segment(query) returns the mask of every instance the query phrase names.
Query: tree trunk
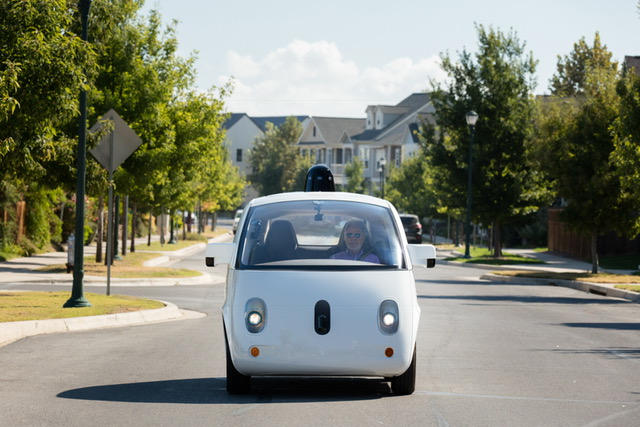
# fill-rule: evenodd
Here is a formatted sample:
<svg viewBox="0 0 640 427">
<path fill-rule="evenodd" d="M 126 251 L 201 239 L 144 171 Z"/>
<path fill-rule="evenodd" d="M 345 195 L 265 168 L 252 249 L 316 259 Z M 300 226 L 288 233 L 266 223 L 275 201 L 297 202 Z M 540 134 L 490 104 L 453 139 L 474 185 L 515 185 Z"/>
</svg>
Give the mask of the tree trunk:
<svg viewBox="0 0 640 427">
<path fill-rule="evenodd" d="M 597 274 L 598 272 L 598 268 L 599 262 L 597 250 L 597 233 L 591 233 L 590 238 L 591 254 L 592 264 L 592 268 L 591 273 L 593 274 Z"/>
<path fill-rule="evenodd" d="M 153 215 L 152 217 L 152 213 L 150 210 L 149 214 L 148 233 L 148 240 L 147 245 L 150 246 L 151 244 L 151 239 L 152 223 Z"/>
<path fill-rule="evenodd" d="M 136 230 L 137 208 L 137 203 L 134 202 L 132 208 L 132 214 L 131 237 L 130 252 L 133 253 L 135 252 L 135 244 Z"/>
<path fill-rule="evenodd" d="M 496 220 L 496 221 L 493 222 L 494 237 L 494 254 L 493 256 L 497 258 L 502 256 L 502 251 L 501 230 L 501 226 L 500 222 Z"/>
<path fill-rule="evenodd" d="M 95 263 L 102 263 L 102 250 L 104 227 L 104 202 L 102 194 L 98 200 L 98 215 L 97 233 L 96 252 Z"/>
</svg>

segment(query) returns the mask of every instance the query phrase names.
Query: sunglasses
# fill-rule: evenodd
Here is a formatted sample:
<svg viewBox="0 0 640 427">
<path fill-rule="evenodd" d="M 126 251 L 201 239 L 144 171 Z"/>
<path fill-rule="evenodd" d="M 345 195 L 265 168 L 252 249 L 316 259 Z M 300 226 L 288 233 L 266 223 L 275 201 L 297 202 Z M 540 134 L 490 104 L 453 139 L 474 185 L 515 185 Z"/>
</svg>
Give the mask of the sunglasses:
<svg viewBox="0 0 640 427">
<path fill-rule="evenodd" d="M 358 238 L 362 237 L 361 236 L 361 233 L 346 233 L 346 237 L 349 238 L 353 237 Z"/>
</svg>

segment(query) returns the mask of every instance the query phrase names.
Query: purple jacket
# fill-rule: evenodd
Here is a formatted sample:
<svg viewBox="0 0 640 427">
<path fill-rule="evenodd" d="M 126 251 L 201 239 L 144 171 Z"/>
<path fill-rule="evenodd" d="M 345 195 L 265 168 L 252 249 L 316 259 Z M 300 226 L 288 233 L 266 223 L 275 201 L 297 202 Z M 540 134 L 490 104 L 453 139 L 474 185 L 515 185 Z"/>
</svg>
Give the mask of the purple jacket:
<svg viewBox="0 0 640 427">
<path fill-rule="evenodd" d="M 347 260 L 356 260 L 373 263 L 380 263 L 379 259 L 376 255 L 371 253 L 367 254 L 364 258 L 360 259 L 364 253 L 362 250 L 354 256 L 349 251 L 345 251 L 337 253 L 329 257 L 332 259 Z"/>
</svg>

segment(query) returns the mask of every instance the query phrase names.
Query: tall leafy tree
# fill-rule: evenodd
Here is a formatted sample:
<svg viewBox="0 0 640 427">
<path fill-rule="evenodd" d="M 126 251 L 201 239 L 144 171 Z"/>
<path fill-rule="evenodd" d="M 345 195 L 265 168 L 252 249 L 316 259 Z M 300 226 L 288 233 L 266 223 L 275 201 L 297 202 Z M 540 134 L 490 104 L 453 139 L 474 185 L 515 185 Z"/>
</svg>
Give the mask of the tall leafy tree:
<svg viewBox="0 0 640 427">
<path fill-rule="evenodd" d="M 435 107 L 437 128 L 425 123 L 422 133 L 425 140 L 425 153 L 434 181 L 445 180 L 435 194 L 440 210 L 457 211 L 465 210 L 470 136 L 464 117 L 468 111 L 474 110 L 479 114 L 473 151 L 473 200 L 472 213 L 473 221 L 492 225 L 494 233 L 494 256 L 500 256 L 502 251 L 501 226 L 520 216 L 538 209 L 544 194 L 529 164 L 526 142 L 532 131 L 534 77 L 536 62 L 513 32 L 507 34 L 479 25 L 477 29 L 479 40 L 478 52 L 474 55 L 463 49 L 456 63 L 449 55 L 442 55 L 442 66 L 450 79 L 446 85 L 434 84 L 432 99 Z"/>
<path fill-rule="evenodd" d="M 425 185 L 429 180 L 427 168 L 427 164 L 423 156 L 420 154 L 403 161 L 400 167 L 391 169 L 385 192 L 385 196 L 399 210 L 404 212 L 416 214 L 422 218 L 433 217 L 436 213 L 434 199 L 430 185 Z"/>
<path fill-rule="evenodd" d="M 33 247 L 41 249 L 50 241 L 50 229 L 59 230 L 58 226 L 50 227 L 49 221 L 55 222 L 49 197 L 57 185 L 66 185 L 74 180 L 64 178 L 74 166 L 78 126 L 79 94 L 96 71 L 95 56 L 91 45 L 78 38 L 79 22 L 77 1 L 63 0 L 7 0 L 0 3 L 0 31 L 2 38 L 0 45 L 0 182 L 0 204 L 9 212 L 13 210 L 13 202 L 27 200 L 26 233 L 28 237 L 19 243 L 30 254 Z M 0 246 L 12 245 L 17 235 L 10 219 L 0 227 Z M 61 130 L 68 121 L 73 121 L 75 132 L 68 137 Z"/>
<path fill-rule="evenodd" d="M 610 130 L 618 117 L 619 101 L 616 89 L 617 73 L 610 67 L 588 67 L 582 96 L 571 99 L 558 99 L 547 102 L 562 105 L 547 107 L 547 111 L 557 110 L 542 121 L 540 142 L 538 148 L 542 160 L 540 164 L 551 179 L 557 193 L 564 201 L 561 217 L 569 227 L 582 234 L 590 236 L 591 246 L 592 272 L 597 274 L 598 266 L 597 237 L 613 229 L 622 235 L 633 236 L 638 233 L 637 202 L 624 193 L 620 183 L 621 163 L 614 160 L 614 138 Z M 562 111 L 561 116 L 556 112 L 559 107 Z"/>
<path fill-rule="evenodd" d="M 91 46 L 80 39 L 74 32 L 78 21 L 77 2 L 69 0 L 7 0 L 0 2 L 0 31 L 2 38 L 0 51 L 0 178 L 27 182 L 32 179 L 41 179 L 46 182 L 47 171 L 43 163 L 56 159 L 60 152 L 66 150 L 74 142 L 64 137 L 60 130 L 64 123 L 78 116 L 78 96 L 85 83 L 86 76 L 95 72 L 95 58 Z"/>
<path fill-rule="evenodd" d="M 267 129 L 264 135 L 257 138 L 251 153 L 251 163 L 254 171 L 248 178 L 261 195 L 266 195 L 300 189 L 300 183 L 296 182 L 300 163 L 302 159 L 296 143 L 302 132 L 302 125 L 295 117 L 291 116 L 278 128 L 271 123 L 267 123 Z"/>
<path fill-rule="evenodd" d="M 586 81 L 590 68 L 604 68 L 612 71 L 616 71 L 618 66 L 617 62 L 612 61 L 612 53 L 601 42 L 599 33 L 596 32 L 594 39 L 593 46 L 589 46 L 583 36 L 574 46 L 573 50 L 567 56 L 558 56 L 557 69 L 550 82 L 550 87 L 553 94 L 558 96 L 569 97 L 584 95 Z"/>
<path fill-rule="evenodd" d="M 614 150 L 611 161 L 617 165 L 618 174 L 622 188 L 622 197 L 629 198 L 640 203 L 640 70 L 632 68 L 623 70 L 623 74 L 618 82 L 616 90 L 620 100 L 620 108 L 612 128 L 614 139 Z M 637 234 L 637 226 L 632 229 Z M 640 211 L 640 207 L 636 210 Z"/>
</svg>

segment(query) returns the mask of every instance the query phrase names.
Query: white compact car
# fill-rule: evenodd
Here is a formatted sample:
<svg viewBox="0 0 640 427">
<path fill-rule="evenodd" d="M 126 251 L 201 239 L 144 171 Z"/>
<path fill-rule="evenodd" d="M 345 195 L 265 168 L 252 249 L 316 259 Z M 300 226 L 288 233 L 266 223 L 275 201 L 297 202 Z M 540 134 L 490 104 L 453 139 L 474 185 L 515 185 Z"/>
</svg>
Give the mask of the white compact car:
<svg viewBox="0 0 640 427">
<path fill-rule="evenodd" d="M 246 206 L 233 243 L 211 243 L 206 248 L 207 266 L 229 263 L 223 314 L 227 361 L 227 390 L 231 393 L 249 392 L 251 376 L 347 376 L 382 377 L 390 381 L 394 394 L 412 394 L 415 388 L 416 362 L 416 339 L 420 314 L 413 272 L 414 265 L 435 266 L 436 252 L 432 245 L 408 245 L 400 219 L 393 205 L 384 200 L 364 195 L 335 192 L 301 192 L 279 194 L 255 199 Z"/>
</svg>

